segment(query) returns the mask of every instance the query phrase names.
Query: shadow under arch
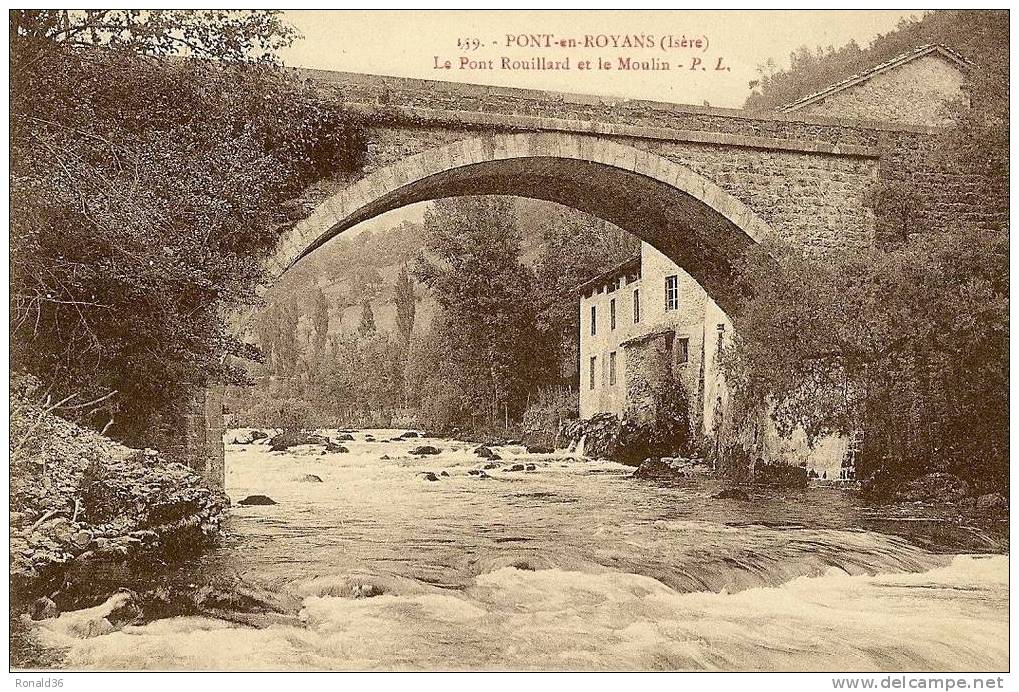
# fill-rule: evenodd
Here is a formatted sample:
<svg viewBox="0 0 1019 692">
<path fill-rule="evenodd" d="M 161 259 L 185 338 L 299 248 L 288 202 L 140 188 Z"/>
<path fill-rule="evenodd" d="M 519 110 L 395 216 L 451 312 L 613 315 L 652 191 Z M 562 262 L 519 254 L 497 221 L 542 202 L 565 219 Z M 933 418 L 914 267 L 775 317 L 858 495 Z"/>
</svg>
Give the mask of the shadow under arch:
<svg viewBox="0 0 1019 692">
<path fill-rule="evenodd" d="M 652 245 L 693 276 L 724 311 L 735 306 L 730 261 L 751 245 L 775 234 L 752 210 L 706 178 L 669 159 L 647 151 L 596 136 L 561 133 L 490 134 L 421 152 L 374 172 L 323 202 L 311 215 L 290 230 L 264 265 L 272 282 L 295 263 L 344 231 L 383 213 L 417 202 L 466 195 L 512 195 L 560 203 L 613 223 Z"/>
</svg>

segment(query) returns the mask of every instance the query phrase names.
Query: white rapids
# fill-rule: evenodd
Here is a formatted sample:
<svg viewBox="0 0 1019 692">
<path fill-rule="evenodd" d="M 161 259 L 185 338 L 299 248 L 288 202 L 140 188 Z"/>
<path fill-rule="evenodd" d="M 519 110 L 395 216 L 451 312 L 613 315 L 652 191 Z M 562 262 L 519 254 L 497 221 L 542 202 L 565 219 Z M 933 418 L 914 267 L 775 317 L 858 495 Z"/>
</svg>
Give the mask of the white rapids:
<svg viewBox="0 0 1019 692">
<path fill-rule="evenodd" d="M 170 618 L 93 636 L 45 625 L 38 630 L 45 645 L 65 651 L 65 664 L 72 669 L 244 670 L 367 669 L 630 670 L 1007 670 L 1008 555 L 936 554 L 908 539 L 864 528 L 866 516 L 849 493 L 819 489 L 755 498 L 754 503 L 713 499 L 710 480 L 672 489 L 628 478 L 632 469 L 614 463 L 585 461 L 569 453 L 532 455 L 519 448 L 496 448 L 500 466 L 487 469 L 470 444 L 446 440 L 387 441 L 402 431 L 356 432 L 348 453 L 320 455 L 313 446 L 275 454 L 262 445 L 227 445 L 227 489 L 234 503 L 250 494 L 268 494 L 278 505 L 233 508 L 224 544 L 193 567 L 197 575 L 229 571 L 300 598 L 299 621 L 256 628 L 203 617 Z M 423 443 L 441 448 L 439 456 L 412 457 L 408 451 Z"/>
</svg>

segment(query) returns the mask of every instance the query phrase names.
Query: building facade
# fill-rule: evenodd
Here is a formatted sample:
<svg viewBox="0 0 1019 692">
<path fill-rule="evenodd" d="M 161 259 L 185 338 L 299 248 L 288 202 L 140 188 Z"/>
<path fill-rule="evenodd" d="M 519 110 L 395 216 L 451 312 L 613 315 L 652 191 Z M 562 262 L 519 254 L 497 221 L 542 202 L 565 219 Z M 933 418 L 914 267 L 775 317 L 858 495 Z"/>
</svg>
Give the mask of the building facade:
<svg viewBox="0 0 1019 692">
<path fill-rule="evenodd" d="M 580 416 L 585 419 L 601 413 L 642 418 L 654 415 L 649 409 L 654 391 L 669 375 L 681 385 L 687 397 L 691 419 L 703 430 L 710 431 L 719 396 L 725 397 L 716 358 L 721 342 L 732 329 L 730 320 L 693 278 L 651 245 L 643 243 L 639 254 L 584 284 L 579 288 L 580 332 Z"/>
<path fill-rule="evenodd" d="M 733 334 L 732 322 L 694 278 L 649 244 L 643 242 L 640 253 L 579 287 L 580 334 L 579 339 L 579 414 L 585 420 L 602 413 L 640 421 L 653 421 L 664 382 L 675 382 L 681 385 L 680 397 L 685 395 L 694 433 L 713 437 L 729 402 L 718 356 L 720 349 Z M 767 460 L 779 460 L 808 468 L 820 478 L 839 479 L 850 441 L 840 436 L 827 436 L 809 445 L 801 430 L 787 438 L 780 435 L 773 424 L 763 431 L 761 452 Z"/>
<path fill-rule="evenodd" d="M 926 45 L 904 53 L 840 82 L 782 107 L 780 111 L 840 118 L 849 118 L 899 124 L 935 127 L 950 125 L 956 117 L 958 105 L 969 106 L 968 96 L 964 87 L 971 64 L 963 57 L 948 47 L 940 45 Z"/>
</svg>

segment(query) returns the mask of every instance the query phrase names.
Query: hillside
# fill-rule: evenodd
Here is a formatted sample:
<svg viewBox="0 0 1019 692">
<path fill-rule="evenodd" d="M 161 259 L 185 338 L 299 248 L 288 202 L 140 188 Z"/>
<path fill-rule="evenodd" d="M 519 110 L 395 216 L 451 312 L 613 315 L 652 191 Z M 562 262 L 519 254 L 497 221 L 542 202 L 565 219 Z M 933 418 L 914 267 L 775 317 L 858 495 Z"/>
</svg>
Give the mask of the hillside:
<svg viewBox="0 0 1019 692">
<path fill-rule="evenodd" d="M 330 335 L 350 334 L 355 332 L 361 319 L 364 298 L 368 298 L 378 330 L 391 333 L 396 331 L 396 306 L 394 300 L 394 289 L 400 269 L 406 265 L 411 272 L 425 245 L 424 227 L 420 222 L 403 220 L 386 229 L 340 235 L 306 258 L 285 274 L 270 294 L 270 305 L 285 299 L 294 299 L 302 311 L 300 332 L 307 336 L 310 332 L 311 299 L 317 290 L 322 292 L 328 304 Z M 522 237 L 521 257 L 526 264 L 534 266 L 543 251 L 543 229 L 558 219 L 581 220 L 588 219 L 591 224 L 604 224 L 577 211 L 555 204 L 516 197 L 514 204 Z M 413 291 L 416 299 L 415 334 L 426 333 L 437 313 L 438 306 L 425 287 L 415 282 Z M 603 268 L 614 265 L 620 259 L 614 254 L 606 256 Z M 631 238 L 625 232 L 612 226 L 613 232 Z"/>
<path fill-rule="evenodd" d="M 837 48 L 832 46 L 811 48 L 805 45 L 790 55 L 790 67 L 779 70 L 772 61 L 757 67 L 761 78 L 750 84 L 752 91 L 744 103 L 744 108 L 757 111 L 772 110 L 832 85 L 903 53 L 927 44 L 942 44 L 956 51 L 975 64 L 981 73 L 993 73 L 1008 70 L 1008 54 L 997 47 L 1008 44 L 1008 11 L 931 11 L 915 21 L 902 20 L 896 29 L 873 40 L 869 46 L 863 48 L 854 42 Z"/>
</svg>

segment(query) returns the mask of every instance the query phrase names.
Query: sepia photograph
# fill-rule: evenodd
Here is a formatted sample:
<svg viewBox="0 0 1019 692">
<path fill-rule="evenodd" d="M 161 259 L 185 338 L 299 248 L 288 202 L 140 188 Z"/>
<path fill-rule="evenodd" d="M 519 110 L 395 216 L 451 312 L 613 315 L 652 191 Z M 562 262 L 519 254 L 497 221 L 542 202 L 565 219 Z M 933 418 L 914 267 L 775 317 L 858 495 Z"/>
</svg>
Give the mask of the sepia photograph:
<svg viewBox="0 0 1019 692">
<path fill-rule="evenodd" d="M 733 673 L 777 674 L 741 680 L 759 689 L 1001 689 L 1009 686 L 1009 10 L 399 10 L 9 9 L 9 686 L 137 690 L 140 684 L 228 688 L 235 679 L 182 678 L 174 673 L 243 672 L 715 672 L 635 683 L 698 690 L 737 689 Z M 294 675 L 293 683 L 334 688 L 344 680 Z M 508 677 L 447 676 L 473 689 Z M 164 673 L 128 682 L 124 672 Z"/>
</svg>

